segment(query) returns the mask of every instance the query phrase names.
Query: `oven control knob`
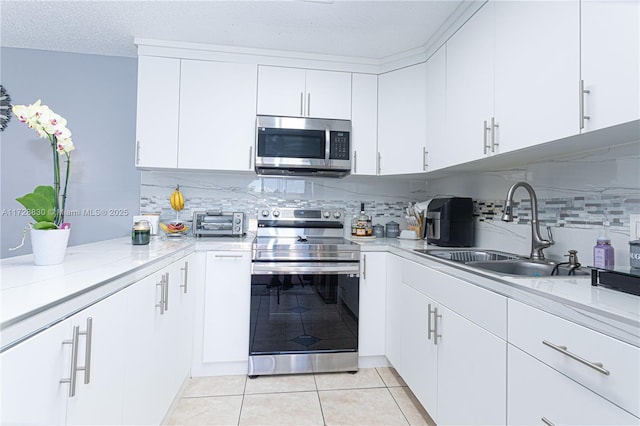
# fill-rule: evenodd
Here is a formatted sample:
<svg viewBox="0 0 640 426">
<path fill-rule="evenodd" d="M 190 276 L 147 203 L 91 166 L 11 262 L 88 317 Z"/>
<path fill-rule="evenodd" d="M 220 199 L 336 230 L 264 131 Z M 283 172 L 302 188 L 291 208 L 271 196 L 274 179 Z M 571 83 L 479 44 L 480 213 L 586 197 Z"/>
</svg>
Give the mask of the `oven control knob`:
<svg viewBox="0 0 640 426">
<path fill-rule="evenodd" d="M 333 215 L 335 219 L 339 219 L 341 216 L 341 212 L 339 211 L 335 211 Z"/>
<path fill-rule="evenodd" d="M 261 215 L 264 217 L 268 217 L 270 213 L 269 211 L 265 209 L 266 210 L 262 210 Z"/>
<path fill-rule="evenodd" d="M 328 217 L 329 219 L 331 215 L 330 211 L 324 211 L 323 213 L 323 217 L 328 219 Z"/>
<path fill-rule="evenodd" d="M 279 217 L 280 215 L 280 211 L 276 209 L 277 210 L 274 210 L 272 214 L 273 214 L 274 217 Z"/>
</svg>

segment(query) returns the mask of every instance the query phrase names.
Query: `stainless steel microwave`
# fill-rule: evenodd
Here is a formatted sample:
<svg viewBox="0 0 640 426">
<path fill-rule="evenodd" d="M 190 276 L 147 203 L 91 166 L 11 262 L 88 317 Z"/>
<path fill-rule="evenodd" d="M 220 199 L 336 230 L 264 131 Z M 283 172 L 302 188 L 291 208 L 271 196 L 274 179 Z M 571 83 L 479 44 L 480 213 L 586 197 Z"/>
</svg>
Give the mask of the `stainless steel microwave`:
<svg viewBox="0 0 640 426">
<path fill-rule="evenodd" d="M 326 119 L 270 116 L 258 115 L 256 122 L 255 171 L 261 175 L 339 177 L 343 177 L 351 173 L 351 147 L 350 143 L 351 125 L 350 120 L 334 120 Z"/>
</svg>

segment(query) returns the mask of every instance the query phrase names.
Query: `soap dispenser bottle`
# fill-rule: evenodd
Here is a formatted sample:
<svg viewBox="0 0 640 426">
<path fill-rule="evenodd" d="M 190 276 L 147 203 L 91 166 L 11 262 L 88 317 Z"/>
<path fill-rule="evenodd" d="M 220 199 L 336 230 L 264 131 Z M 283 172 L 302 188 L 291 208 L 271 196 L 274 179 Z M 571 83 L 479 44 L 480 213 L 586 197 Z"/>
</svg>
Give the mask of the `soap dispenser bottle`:
<svg viewBox="0 0 640 426">
<path fill-rule="evenodd" d="M 593 266 L 596 268 L 609 270 L 613 269 L 615 264 L 614 259 L 614 249 L 611 245 L 611 241 L 604 230 L 598 238 L 597 237 L 597 242 L 593 250 L 594 256 L 594 262 Z"/>
</svg>

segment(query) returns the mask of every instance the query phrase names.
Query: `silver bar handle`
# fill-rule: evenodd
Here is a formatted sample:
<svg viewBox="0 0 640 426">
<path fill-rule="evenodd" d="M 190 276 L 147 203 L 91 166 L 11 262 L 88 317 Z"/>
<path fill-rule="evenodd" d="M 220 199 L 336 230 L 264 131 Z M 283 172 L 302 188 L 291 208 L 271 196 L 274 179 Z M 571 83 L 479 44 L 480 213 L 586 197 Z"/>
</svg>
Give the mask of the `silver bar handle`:
<svg viewBox="0 0 640 426">
<path fill-rule="evenodd" d="M 590 93 L 590 90 L 584 90 L 584 80 L 581 79 L 579 82 L 579 128 L 582 130 L 585 126 L 585 120 L 589 120 L 590 116 L 585 116 L 585 104 L 584 95 Z"/>
<path fill-rule="evenodd" d="M 556 425 L 545 417 L 543 417 L 542 416 L 541 421 L 548 426 L 554 426 Z"/>
<path fill-rule="evenodd" d="M 92 317 L 87 317 L 87 327 L 85 332 L 81 332 L 78 334 L 86 336 L 85 341 L 85 363 L 84 367 L 77 368 L 80 370 L 84 370 L 84 384 L 89 384 L 90 382 L 91 367 L 92 349 Z"/>
<path fill-rule="evenodd" d="M 366 253 L 365 255 L 364 253 L 363 258 L 362 275 L 363 279 L 367 280 L 366 279 Z"/>
<path fill-rule="evenodd" d="M 169 288 L 169 272 L 167 272 L 163 275 L 165 275 L 165 280 L 164 289 L 165 293 L 164 300 L 164 312 L 168 311 Z"/>
<path fill-rule="evenodd" d="M 438 345 L 438 338 L 442 338 L 442 335 L 438 333 L 438 319 L 443 317 L 442 316 L 438 314 L 438 307 L 436 306 L 433 311 L 434 317 L 434 327 L 433 331 L 434 335 L 434 345 Z"/>
<path fill-rule="evenodd" d="M 431 335 L 433 331 L 431 327 L 432 323 L 431 318 L 432 311 L 431 308 L 431 304 L 428 304 L 428 327 L 428 340 L 431 340 Z"/>
<path fill-rule="evenodd" d="M 140 143 L 138 139 L 136 142 L 136 165 L 139 165 L 140 161 L 140 153 L 139 155 L 140 149 Z"/>
<path fill-rule="evenodd" d="M 357 173 L 357 151 L 354 150 L 353 155 L 353 172 L 354 174 Z"/>
<path fill-rule="evenodd" d="M 483 123 L 483 153 L 486 155 L 490 147 L 488 144 L 488 140 L 487 133 L 490 129 L 487 125 L 486 119 Z"/>
<path fill-rule="evenodd" d="M 426 147 L 423 147 L 423 171 L 426 171 L 428 166 L 427 158 L 428 154 Z"/>
<path fill-rule="evenodd" d="M 184 267 L 180 269 L 182 270 L 180 271 L 184 271 L 184 280 L 182 285 L 180 285 L 180 288 L 183 288 L 183 293 L 185 293 L 186 295 L 188 288 L 188 270 L 189 262 L 185 260 Z"/>
<path fill-rule="evenodd" d="M 304 113 L 304 93 L 302 92 L 300 92 L 300 115 L 302 116 L 306 115 Z"/>
<path fill-rule="evenodd" d="M 160 315 L 164 315 L 165 306 L 164 299 L 165 295 L 164 284 L 165 280 L 165 276 L 163 273 L 163 275 L 160 282 L 155 285 L 160 287 L 160 299 L 159 303 L 154 306 L 161 308 L 160 309 Z"/>
<path fill-rule="evenodd" d="M 592 362 L 581 357 L 571 352 L 569 352 L 566 346 L 556 345 L 545 340 L 543 340 L 542 343 L 547 346 L 587 366 L 603 374 L 608 376 L 610 375 L 610 371 L 604 368 L 602 363 L 598 362 Z"/>
<path fill-rule="evenodd" d="M 78 352 L 78 344 L 80 332 L 79 330 L 79 326 L 74 326 L 72 333 L 72 339 L 63 341 L 62 344 L 72 344 L 71 350 L 70 373 L 70 378 L 65 378 L 60 380 L 60 383 L 69 383 L 69 397 L 75 397 L 77 378 Z"/>
<path fill-rule="evenodd" d="M 249 165 L 248 169 L 251 170 L 252 166 L 253 156 L 253 147 L 251 144 L 249 147 Z"/>
<path fill-rule="evenodd" d="M 217 258 L 242 258 L 242 254 L 235 255 L 231 255 L 215 254 L 214 257 Z"/>
<path fill-rule="evenodd" d="M 381 173 L 381 155 L 379 151 L 378 150 L 377 157 L 377 174 L 380 175 Z"/>
<path fill-rule="evenodd" d="M 495 122 L 495 117 L 491 117 L 491 152 L 495 154 L 495 149 L 498 144 L 496 141 L 496 129 L 500 126 Z"/>
<path fill-rule="evenodd" d="M 311 116 L 310 111 L 310 98 L 311 94 L 309 92 L 307 95 L 307 105 L 306 116 Z"/>
</svg>

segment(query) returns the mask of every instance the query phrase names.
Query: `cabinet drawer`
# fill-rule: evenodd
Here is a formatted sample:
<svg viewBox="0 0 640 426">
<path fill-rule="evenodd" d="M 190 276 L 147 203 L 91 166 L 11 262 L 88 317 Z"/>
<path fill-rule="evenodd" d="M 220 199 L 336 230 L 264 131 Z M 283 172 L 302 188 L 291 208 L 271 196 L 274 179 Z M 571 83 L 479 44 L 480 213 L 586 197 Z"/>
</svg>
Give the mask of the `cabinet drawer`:
<svg viewBox="0 0 640 426">
<path fill-rule="evenodd" d="M 584 327 L 516 301 L 509 300 L 508 313 L 508 339 L 510 343 L 537 358 L 550 366 L 635 415 L 640 416 L 640 349 Z"/>
<path fill-rule="evenodd" d="M 509 345 L 508 350 L 508 388 L 507 425 L 542 425 L 545 420 L 552 424 L 575 425 L 638 425 L 640 420 L 596 394 L 513 346 Z"/>
<path fill-rule="evenodd" d="M 473 284 L 411 261 L 404 261 L 402 267 L 402 281 L 412 287 L 481 327 L 503 339 L 507 338 L 507 302 L 505 297 L 484 289 Z"/>
</svg>

